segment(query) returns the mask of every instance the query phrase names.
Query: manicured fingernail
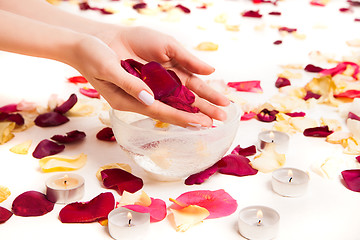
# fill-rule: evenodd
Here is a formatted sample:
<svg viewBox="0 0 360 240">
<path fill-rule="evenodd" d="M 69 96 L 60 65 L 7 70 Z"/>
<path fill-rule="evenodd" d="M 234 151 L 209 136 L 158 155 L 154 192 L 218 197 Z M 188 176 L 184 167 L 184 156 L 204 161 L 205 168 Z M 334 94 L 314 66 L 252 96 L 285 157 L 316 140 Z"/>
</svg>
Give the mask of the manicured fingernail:
<svg viewBox="0 0 360 240">
<path fill-rule="evenodd" d="M 192 127 L 200 128 L 203 126 L 201 124 L 193 123 L 188 123 L 188 125 L 190 125 Z"/>
<path fill-rule="evenodd" d="M 139 94 L 138 96 L 141 101 L 145 104 L 147 105 L 151 105 L 153 104 L 155 100 L 153 96 L 151 94 L 144 90 L 142 90 Z"/>
</svg>

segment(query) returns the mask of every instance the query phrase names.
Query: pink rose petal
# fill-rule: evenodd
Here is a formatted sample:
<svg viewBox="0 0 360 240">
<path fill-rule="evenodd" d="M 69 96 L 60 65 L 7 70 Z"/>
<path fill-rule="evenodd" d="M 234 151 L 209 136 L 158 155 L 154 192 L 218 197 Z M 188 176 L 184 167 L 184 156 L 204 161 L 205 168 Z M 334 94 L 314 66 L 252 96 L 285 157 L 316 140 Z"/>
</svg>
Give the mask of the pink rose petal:
<svg viewBox="0 0 360 240">
<path fill-rule="evenodd" d="M 65 133 L 67 134 L 65 135 L 55 135 L 51 137 L 51 139 L 57 142 L 62 143 L 72 143 L 82 141 L 86 136 L 86 134 L 84 132 L 76 130 L 73 131 Z"/>
<path fill-rule="evenodd" d="M 329 130 L 328 126 L 319 126 L 321 127 L 308 128 L 303 131 L 304 136 L 315 137 L 326 137 L 334 132 L 335 131 Z"/>
<path fill-rule="evenodd" d="M 128 191 L 126 192 L 134 193 L 141 189 L 143 186 L 143 182 L 141 178 L 137 177 L 130 173 L 121 169 L 114 168 L 112 169 L 106 169 L 102 171 L 101 172 L 104 187 L 111 189 L 115 189 L 121 196 L 123 192 L 124 191 Z"/>
<path fill-rule="evenodd" d="M 5 223 L 13 214 L 13 213 L 5 208 L 4 208 L 0 206 L 0 224 L 3 223 Z"/>
<path fill-rule="evenodd" d="M 0 112 L 7 113 L 17 112 L 18 111 L 17 108 L 17 104 L 7 104 L 9 105 L 5 105 L 1 107 L 0 108 Z"/>
<path fill-rule="evenodd" d="M 312 64 L 308 64 L 304 69 L 305 71 L 315 73 L 322 72 L 320 71 L 324 70 L 323 68 L 316 66 Z"/>
<path fill-rule="evenodd" d="M 224 157 L 219 161 L 217 165 L 219 166 L 219 173 L 230 175 L 239 176 L 246 176 L 253 175 L 257 174 L 258 170 L 252 168 L 250 164 L 250 160 L 245 157 L 241 155 L 235 154 L 231 154 Z"/>
<path fill-rule="evenodd" d="M 60 113 L 60 114 L 64 114 L 70 110 L 77 102 L 78 99 L 77 98 L 76 94 L 71 94 L 69 98 L 63 103 L 55 108 L 54 111 Z"/>
<path fill-rule="evenodd" d="M 275 85 L 278 89 L 279 88 L 291 85 L 291 83 L 289 79 L 282 77 L 278 77 L 275 83 Z"/>
<path fill-rule="evenodd" d="M 175 203 L 170 206 L 170 208 L 178 210 L 190 205 L 196 205 L 204 208 L 208 210 L 210 214 L 206 219 L 210 219 L 222 217 L 230 215 L 235 212 L 238 206 L 236 200 L 232 198 L 229 194 L 222 189 L 214 191 L 204 190 L 191 191 L 182 194 L 175 200 L 181 203 L 181 206 Z"/>
<path fill-rule="evenodd" d="M 272 122 L 276 120 L 276 114 L 280 113 L 276 110 L 273 110 L 269 111 L 269 110 L 265 108 L 266 109 L 264 109 L 259 113 L 257 115 L 258 120 L 264 122 Z"/>
<path fill-rule="evenodd" d="M 239 144 L 238 146 L 237 146 L 232 150 L 231 154 L 235 154 L 245 156 L 243 157 L 251 156 L 255 154 L 256 154 L 257 150 L 256 152 L 256 146 L 254 145 L 252 145 L 246 148 L 241 148 Z"/>
<path fill-rule="evenodd" d="M 360 90 L 348 90 L 346 91 L 335 95 L 333 96 L 338 98 L 340 97 L 353 99 L 356 98 L 360 98 Z"/>
<path fill-rule="evenodd" d="M 166 204 L 163 200 L 151 198 L 151 203 L 149 206 L 133 205 L 126 205 L 121 207 L 123 207 L 136 212 L 146 213 L 150 213 L 150 222 L 152 223 L 161 221 L 166 217 L 167 213 Z"/>
<path fill-rule="evenodd" d="M 360 116 L 357 115 L 351 112 L 348 113 L 348 118 L 355 120 L 356 120 L 360 121 Z"/>
<path fill-rule="evenodd" d="M 229 82 L 226 84 L 230 87 L 234 88 L 238 91 L 251 92 L 258 93 L 262 93 L 263 91 L 261 87 L 260 82 L 259 80 L 254 80 L 252 81 L 247 81 L 233 82 Z"/>
<path fill-rule="evenodd" d="M 360 68 L 358 64 L 351 62 L 340 62 L 336 67 L 328 69 L 325 69 L 321 71 L 320 72 L 321 75 L 328 75 L 335 76 L 335 75 L 343 73 L 346 69 L 348 64 L 354 68 L 354 72 L 352 76 L 353 78 L 357 79 L 357 75 L 360 71 Z"/>
<path fill-rule="evenodd" d="M 84 78 L 86 77 L 80 76 L 74 76 L 67 79 L 69 82 L 76 84 L 79 83 L 88 83 L 88 81 Z"/>
<path fill-rule="evenodd" d="M 54 203 L 48 200 L 47 199 L 45 195 L 39 192 L 35 191 L 28 191 L 23 193 L 16 197 L 12 204 L 12 211 L 15 215 L 20 216 L 26 217 L 33 216 L 41 216 L 47 213 L 52 211 L 54 206 Z"/>
<path fill-rule="evenodd" d="M 303 117 L 307 114 L 304 112 L 293 112 L 291 113 L 284 113 L 287 115 L 291 117 Z"/>
<path fill-rule="evenodd" d="M 112 128 L 108 127 L 106 127 L 102 129 L 96 134 L 96 138 L 103 141 L 107 141 L 112 142 L 116 141 Z"/>
<path fill-rule="evenodd" d="M 322 96 L 321 95 L 314 93 L 310 91 L 307 91 L 307 92 L 304 98 L 303 98 L 305 101 L 312 98 L 318 99 Z"/>
<path fill-rule="evenodd" d="M 359 164 L 360 162 L 360 156 L 357 156 L 356 159 L 358 162 Z"/>
<path fill-rule="evenodd" d="M 79 92 L 85 96 L 92 98 L 100 98 L 100 96 L 99 92 L 95 89 L 88 88 L 86 87 L 82 87 L 84 88 L 80 88 L 79 91 Z"/>
<path fill-rule="evenodd" d="M 261 15 L 258 9 L 257 11 L 250 10 L 243 12 L 242 15 L 244 17 L 260 18 L 262 17 L 262 13 Z"/>
<path fill-rule="evenodd" d="M 214 174 L 218 171 L 218 166 L 219 165 L 215 164 L 214 165 L 198 173 L 193 174 L 188 177 L 185 181 L 185 183 L 186 185 L 201 184 L 204 182 Z"/>
<path fill-rule="evenodd" d="M 255 112 L 249 111 L 251 112 L 245 112 L 241 117 L 241 121 L 246 121 L 254 118 L 257 114 Z"/>
<path fill-rule="evenodd" d="M 360 192 L 360 169 L 353 169 L 351 170 L 346 170 L 341 173 L 345 183 L 348 189 L 349 189 L 356 192 Z"/>
<path fill-rule="evenodd" d="M 88 202 L 76 202 L 69 204 L 62 208 L 59 214 L 60 221 L 63 223 L 85 223 L 94 222 L 100 220 L 106 219 L 109 213 L 114 209 L 115 203 L 115 199 L 112 193 L 108 192 L 100 194 Z"/>
<path fill-rule="evenodd" d="M 52 141 L 45 139 L 44 139 L 37 145 L 32 155 L 33 155 L 33 157 L 40 159 L 47 156 L 54 155 L 61 152 L 65 149 L 65 147 L 64 145 L 60 145 Z"/>
<path fill-rule="evenodd" d="M 69 121 L 69 118 L 57 112 L 50 112 L 46 113 L 38 115 L 36 119 L 34 120 L 35 124 L 36 125 L 40 127 L 47 127 L 58 126 L 63 124 Z"/>
</svg>

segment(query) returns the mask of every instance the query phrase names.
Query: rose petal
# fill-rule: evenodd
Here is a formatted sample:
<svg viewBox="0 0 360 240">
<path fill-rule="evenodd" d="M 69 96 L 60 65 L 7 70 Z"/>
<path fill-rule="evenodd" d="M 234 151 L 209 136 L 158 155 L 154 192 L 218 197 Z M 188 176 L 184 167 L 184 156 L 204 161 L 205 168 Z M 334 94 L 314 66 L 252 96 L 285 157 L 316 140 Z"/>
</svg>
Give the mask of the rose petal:
<svg viewBox="0 0 360 240">
<path fill-rule="evenodd" d="M 22 143 L 16 145 L 9 149 L 12 152 L 18 154 L 25 154 L 23 155 L 27 154 L 30 147 L 32 143 L 32 140 L 27 140 L 29 141 L 26 141 Z"/>
<path fill-rule="evenodd" d="M 178 4 L 174 7 L 181 9 L 184 13 L 189 14 L 191 12 L 189 8 L 186 7 L 181 4 Z"/>
<path fill-rule="evenodd" d="M 112 193 L 108 192 L 100 194 L 88 202 L 77 202 L 69 204 L 62 208 L 59 214 L 60 221 L 63 223 L 85 223 L 94 222 L 100 220 L 106 219 L 109 213 L 114 209 L 115 203 L 115 199 Z"/>
<path fill-rule="evenodd" d="M 139 190 L 143 187 L 143 182 L 141 178 L 137 177 L 130 173 L 121 169 L 106 169 L 102 171 L 101 170 L 101 174 L 103 182 L 104 187 L 112 189 L 115 189 L 121 196 L 124 190 L 128 192 L 133 193 Z"/>
<path fill-rule="evenodd" d="M 284 113 L 287 115 L 291 117 L 305 117 L 306 113 L 304 112 L 293 112 L 291 113 Z"/>
<path fill-rule="evenodd" d="M 200 223 L 207 218 L 210 214 L 208 210 L 202 207 L 195 205 L 189 205 L 189 206 L 179 209 L 170 209 L 174 216 L 175 225 L 176 227 L 176 231 L 183 232 L 187 231 L 190 227 L 196 225 Z"/>
<path fill-rule="evenodd" d="M 185 184 L 187 185 L 200 184 L 207 180 L 210 177 L 217 172 L 218 168 L 218 165 L 216 164 L 198 173 L 191 175 L 185 180 Z"/>
<path fill-rule="evenodd" d="M 78 99 L 77 98 L 76 94 L 71 94 L 69 98 L 63 103 L 59 106 L 58 106 L 53 110 L 56 112 L 61 113 L 59 114 L 64 114 L 70 110 L 77 102 Z"/>
<path fill-rule="evenodd" d="M 268 13 L 270 15 L 276 16 L 280 16 L 281 14 L 281 12 L 273 11 Z"/>
<path fill-rule="evenodd" d="M 78 155 L 73 157 L 72 157 L 57 155 L 59 156 L 51 156 L 45 157 L 39 160 L 39 164 L 42 171 L 45 172 L 69 171 L 71 171 L 79 169 L 85 165 L 87 160 L 87 155 L 82 153 Z"/>
<path fill-rule="evenodd" d="M 5 223 L 13 214 L 13 213 L 5 208 L 4 208 L 0 206 L 0 224 L 3 223 Z"/>
<path fill-rule="evenodd" d="M 88 81 L 84 78 L 86 77 L 80 76 L 74 76 L 67 79 L 69 82 L 76 84 L 79 83 L 88 83 Z"/>
<path fill-rule="evenodd" d="M 24 125 L 25 120 L 24 119 L 21 114 L 17 113 L 11 114 L 13 113 L 10 113 L 0 112 L 0 121 L 6 121 L 15 122 L 16 124 L 16 125 L 20 126 Z"/>
<path fill-rule="evenodd" d="M 275 83 L 275 85 L 278 89 L 279 88 L 291 85 L 291 83 L 289 79 L 282 77 L 278 77 L 278 78 Z"/>
<path fill-rule="evenodd" d="M 18 111 L 35 111 L 37 106 L 37 104 L 33 102 L 28 102 L 24 100 L 21 100 L 17 105 L 17 107 L 16 107 Z"/>
<path fill-rule="evenodd" d="M 102 182 L 101 171 L 106 169 L 117 168 L 124 170 L 130 173 L 132 172 L 132 170 L 130 166 L 130 165 L 122 163 L 109 163 L 111 164 L 107 164 L 99 168 L 96 174 L 96 176 L 100 182 Z M 123 200 L 123 197 L 122 198 Z"/>
<path fill-rule="evenodd" d="M 108 127 L 105 127 L 96 134 L 96 138 L 103 141 L 109 141 L 111 142 L 116 141 L 112 128 Z"/>
<path fill-rule="evenodd" d="M 273 42 L 274 45 L 278 45 L 282 44 L 283 41 L 281 40 L 277 40 Z"/>
<path fill-rule="evenodd" d="M 36 147 L 32 155 L 34 157 L 39 159 L 47 156 L 54 155 L 61 152 L 65 149 L 65 147 L 64 145 L 60 145 L 52 141 L 45 139 L 41 141 L 40 141 L 38 145 Z"/>
<path fill-rule="evenodd" d="M 58 126 L 63 124 L 69 121 L 69 118 L 57 112 L 50 112 L 46 113 L 38 115 L 34 121 L 36 126 L 43 127 L 47 127 Z"/>
<path fill-rule="evenodd" d="M 360 192 L 360 169 L 353 169 L 351 170 L 346 170 L 341 172 L 343 178 L 347 186 L 347 188 L 353 191 Z"/>
<path fill-rule="evenodd" d="M 284 31 L 290 33 L 295 32 L 298 30 L 295 28 L 281 27 L 278 28 L 279 32 L 280 32 Z"/>
<path fill-rule="evenodd" d="M 356 159 L 359 164 L 360 162 L 360 156 L 357 156 Z"/>
<path fill-rule="evenodd" d="M 271 172 L 281 167 L 285 164 L 286 158 L 285 159 L 285 154 L 281 154 L 276 151 L 276 147 L 275 144 L 268 144 L 262 152 L 258 155 L 254 157 L 250 164 L 251 166 L 261 172 L 266 173 Z"/>
<path fill-rule="evenodd" d="M 222 217 L 230 215 L 235 212 L 237 208 L 237 204 L 236 200 L 232 198 L 229 194 L 222 189 L 214 191 L 204 190 L 191 191 L 181 194 L 174 202 L 170 207 L 172 209 L 178 210 L 191 205 L 196 205 L 204 208 L 208 210 L 210 214 L 206 219 L 210 219 Z"/>
<path fill-rule="evenodd" d="M 124 205 L 123 207 L 137 212 L 150 213 L 150 222 L 152 223 L 161 221 L 166 217 L 167 213 L 166 204 L 163 200 L 151 198 L 151 203 L 149 206 L 135 205 Z"/>
<path fill-rule="evenodd" d="M 0 185 L 0 203 L 6 200 L 11 194 L 10 190 L 7 187 L 3 186 Z M 0 215 L 1 217 L 1 213 Z"/>
<path fill-rule="evenodd" d="M 0 112 L 9 113 L 15 112 L 19 111 L 17 109 L 17 104 L 7 104 L 9 105 L 5 105 L 1 107 L 0 108 Z"/>
<path fill-rule="evenodd" d="M 219 161 L 217 165 L 219 166 L 219 173 L 230 175 L 239 176 L 244 176 L 253 175 L 257 174 L 258 170 L 254 169 L 250 164 L 250 160 L 245 157 L 241 155 L 235 154 L 231 154 L 224 157 Z"/>
<path fill-rule="evenodd" d="M 141 78 L 141 69 L 145 65 L 132 59 L 127 59 L 125 60 L 121 60 L 121 66 L 129 73 L 139 78 Z"/>
<path fill-rule="evenodd" d="M 251 111 L 249 112 L 245 112 L 241 117 L 241 121 L 246 121 L 252 119 L 256 116 L 256 113 Z"/>
<path fill-rule="evenodd" d="M 26 217 L 31 216 L 41 216 L 47 213 L 52 211 L 54 206 L 54 203 L 48 200 L 44 194 L 36 191 L 28 191 L 23 193 L 16 197 L 12 204 L 12 211 L 15 215 L 20 216 Z"/>
<path fill-rule="evenodd" d="M 273 110 L 269 111 L 269 110 L 265 108 L 266 109 L 264 109 L 260 112 L 257 114 L 258 121 L 259 120 L 263 122 L 272 122 L 276 120 L 276 114 L 280 113 L 276 110 Z"/>
<path fill-rule="evenodd" d="M 332 76 L 343 73 L 347 68 L 348 65 L 352 66 L 354 68 L 354 72 L 352 75 L 356 80 L 357 78 L 357 74 L 359 73 L 360 69 L 359 65 L 355 63 L 351 62 L 340 62 L 336 67 L 328 69 L 325 69 L 321 71 L 320 72 L 321 75 L 330 75 Z"/>
<path fill-rule="evenodd" d="M 341 97 L 354 99 L 355 98 L 360 98 L 360 90 L 347 90 L 347 91 L 337 94 L 334 95 L 334 97 Z"/>
<path fill-rule="evenodd" d="M 57 142 L 65 144 L 66 143 L 72 143 L 82 141 L 86 136 L 86 134 L 84 132 L 76 130 L 73 131 L 65 133 L 67 134 L 65 135 L 55 135 L 51 137 L 51 139 Z"/>
<path fill-rule="evenodd" d="M 0 145 L 1 145 L 7 142 L 13 138 L 14 136 L 15 135 L 11 132 L 13 131 L 15 127 L 15 123 L 13 122 L 0 122 Z"/>
<path fill-rule="evenodd" d="M 254 145 L 252 145 L 246 148 L 241 148 L 239 144 L 238 146 L 235 147 L 231 153 L 232 154 L 236 154 L 241 155 L 245 157 L 254 155 L 255 153 L 256 155 L 256 146 Z"/>
<path fill-rule="evenodd" d="M 233 82 L 229 82 L 228 81 L 227 86 L 234 88 L 238 91 L 251 92 L 258 93 L 262 93 L 263 91 L 260 84 L 260 81 L 256 80 L 252 81 L 247 81 Z"/>
<path fill-rule="evenodd" d="M 143 191 L 142 190 L 140 194 L 138 193 L 130 193 L 126 191 L 124 191 L 118 204 L 116 205 L 120 207 L 130 205 L 139 205 L 145 207 L 147 207 L 151 205 L 151 198 Z"/>
<path fill-rule="evenodd" d="M 132 8 L 136 10 L 146 8 L 147 6 L 147 4 L 143 2 L 142 3 L 138 3 L 133 5 Z"/>
<path fill-rule="evenodd" d="M 316 66 L 312 64 L 308 64 L 304 69 L 305 71 L 315 73 L 322 72 L 320 71 L 324 70 L 323 68 Z"/>
<path fill-rule="evenodd" d="M 319 94 L 317 94 L 310 91 L 307 91 L 305 97 L 303 98 L 305 101 L 312 98 L 318 99 L 322 96 Z"/>
<path fill-rule="evenodd" d="M 260 18 L 262 17 L 262 14 L 259 13 L 259 10 L 256 11 L 250 10 L 243 12 L 242 15 L 244 17 Z"/>
<path fill-rule="evenodd" d="M 360 116 L 357 115 L 351 112 L 348 113 L 348 118 L 355 120 L 356 120 L 360 121 Z"/>
<path fill-rule="evenodd" d="M 92 98 L 100 98 L 100 96 L 99 92 L 95 89 L 84 87 L 82 88 L 81 89 L 80 87 L 79 92 L 85 96 Z"/>
<path fill-rule="evenodd" d="M 212 42 L 206 41 L 207 42 L 202 42 L 198 44 L 195 48 L 196 50 L 203 51 L 217 51 L 219 46 L 218 45 L 218 44 Z"/>
<path fill-rule="evenodd" d="M 335 131 L 330 131 L 328 126 L 319 126 L 321 127 L 308 128 L 303 131 L 304 136 L 317 137 L 326 137 L 334 132 Z"/>
</svg>

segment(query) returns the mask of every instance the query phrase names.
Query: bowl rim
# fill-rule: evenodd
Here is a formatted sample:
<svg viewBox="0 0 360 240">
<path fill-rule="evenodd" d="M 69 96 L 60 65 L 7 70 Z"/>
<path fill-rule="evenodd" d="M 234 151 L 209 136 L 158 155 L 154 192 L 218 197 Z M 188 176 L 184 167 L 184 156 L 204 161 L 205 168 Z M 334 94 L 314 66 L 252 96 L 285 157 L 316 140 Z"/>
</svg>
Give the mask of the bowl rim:
<svg viewBox="0 0 360 240">
<path fill-rule="evenodd" d="M 235 121 L 240 121 L 241 110 L 239 106 L 235 103 L 231 102 L 228 106 L 225 107 L 217 106 L 224 109 L 225 108 L 230 108 L 230 107 L 234 108 L 236 112 L 235 113 L 233 118 L 229 119 L 226 119 L 224 122 L 227 124 L 223 124 L 217 127 L 211 128 L 213 127 L 207 128 L 202 128 L 197 131 L 174 131 L 171 133 L 175 133 L 178 135 L 188 135 L 193 136 L 191 135 L 207 134 L 213 132 L 222 130 L 225 127 L 229 125 L 233 125 Z M 110 111 L 110 119 L 113 129 L 114 127 L 114 119 L 119 123 L 124 126 L 126 125 L 128 128 L 137 131 L 139 131 L 163 135 L 169 134 L 169 131 L 164 131 L 151 129 L 147 129 L 125 123 L 125 122 L 116 116 L 115 111 L 122 112 L 127 112 L 129 111 L 114 110 L 116 109 L 111 108 Z M 140 113 L 135 113 L 138 114 Z"/>
</svg>

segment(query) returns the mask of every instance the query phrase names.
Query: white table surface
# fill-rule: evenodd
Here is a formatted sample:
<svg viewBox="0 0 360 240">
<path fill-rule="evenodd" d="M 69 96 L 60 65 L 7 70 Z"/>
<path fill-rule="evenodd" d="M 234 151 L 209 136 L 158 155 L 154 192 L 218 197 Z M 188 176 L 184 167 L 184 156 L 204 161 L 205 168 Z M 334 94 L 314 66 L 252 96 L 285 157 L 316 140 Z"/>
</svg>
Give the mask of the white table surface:
<svg viewBox="0 0 360 240">
<path fill-rule="evenodd" d="M 97 115 L 92 117 L 72 118 L 70 122 L 58 127 L 50 128 L 40 128 L 35 126 L 23 132 L 17 133 L 15 138 L 0 147 L 0 184 L 8 187 L 12 194 L 1 206 L 11 210 L 11 205 L 16 196 L 26 191 L 33 190 L 44 192 L 46 179 L 53 173 L 40 173 L 38 161 L 30 155 L 38 142 L 53 135 L 77 129 L 86 132 L 87 136 L 84 142 L 65 149 L 62 154 L 70 156 L 83 152 L 88 155 L 87 165 L 75 172 L 83 176 L 86 182 L 85 196 L 82 200 L 87 201 L 101 193 L 110 191 L 101 187 L 95 175 L 99 167 L 105 164 L 115 162 L 129 163 L 133 169 L 133 173 L 144 180 L 144 190 L 149 196 L 162 199 L 170 206 L 169 197 L 174 198 L 185 192 L 199 189 L 210 190 L 225 189 L 239 204 L 236 212 L 227 217 L 205 221 L 184 233 L 176 232 L 167 219 L 151 225 L 150 232 L 144 239 L 243 239 L 237 231 L 237 219 L 240 209 L 252 205 L 264 205 L 276 209 L 281 216 L 278 240 L 299 239 L 327 239 L 331 240 L 344 239 L 351 240 L 360 239 L 359 217 L 360 213 L 360 194 L 347 189 L 341 182 L 340 171 L 339 176 L 332 179 L 325 179 L 311 171 L 311 164 L 337 153 L 347 159 L 352 159 L 356 156 L 342 154 L 342 146 L 327 143 L 322 139 L 304 137 L 301 133 L 292 135 L 285 167 L 296 167 L 309 172 L 311 177 L 308 192 L 304 196 L 296 198 L 284 198 L 274 193 L 271 188 L 271 174 L 258 173 L 256 176 L 238 177 L 217 174 L 201 185 L 186 186 L 183 182 L 157 182 L 151 179 L 129 159 L 116 143 L 98 141 L 94 135 L 105 126 L 99 121 Z M 96 12 L 80 12 L 75 5 L 65 2 L 58 7 L 88 17 L 120 24 L 130 17 L 136 17 L 135 25 L 148 26 L 175 36 L 186 48 L 215 67 L 217 72 L 203 79 L 221 79 L 228 81 L 261 80 L 264 94 L 238 93 L 253 105 L 262 103 L 278 91 L 274 86 L 278 73 L 282 72 L 280 64 L 310 64 L 309 52 L 318 50 L 325 53 L 333 54 L 337 60 L 357 49 L 347 46 L 345 41 L 360 37 L 360 23 L 352 20 L 356 17 L 360 17 L 360 8 L 354 8 L 354 13 L 340 13 L 338 9 L 347 6 L 346 1 L 333 0 L 325 7 L 310 6 L 308 0 L 287 0 L 279 2 L 277 7 L 270 4 L 253 5 L 250 1 L 240 0 L 238 1 L 214 1 L 214 5 L 204 10 L 193 8 L 200 3 L 193 1 L 179 1 L 192 9 L 192 13 L 182 16 L 181 22 L 167 22 L 161 20 L 165 15 L 151 16 L 143 16 L 138 14 L 121 1 L 117 2 L 105 1 L 91 1 L 92 5 L 110 5 L 120 9 L 119 13 L 112 15 L 102 15 Z M 70 67 L 57 62 L 1 52 L 0 57 L 1 74 L 0 105 L 18 102 L 23 99 L 45 105 L 50 95 L 54 93 L 65 99 L 72 93 L 77 91 L 78 87 L 66 82 L 66 78 L 78 74 Z M 53 211 L 41 217 L 23 217 L 13 216 L 5 223 L 0 225 L 0 239 L 111 239 L 106 228 L 97 223 L 83 224 L 64 224 L 59 221 L 58 214 L 63 205 L 56 205 Z M 252 120 L 241 123 L 238 133 L 233 145 L 249 146 L 256 143 L 258 132 L 271 128 L 272 124 Z M 322 116 L 340 119 L 337 109 L 318 105 L 315 109 L 306 110 L 309 115 L 318 119 Z M 224 12 L 228 13 L 233 24 L 240 24 L 240 32 L 226 31 L 223 25 L 213 22 L 214 16 Z M 281 37 L 276 29 L 269 27 L 273 24 L 296 28 L 307 37 L 304 41 L 291 36 Z M 33 142 L 28 155 L 18 155 L 10 152 L 9 148 L 31 138 Z M 211 41 L 220 45 L 217 52 L 199 52 L 193 48 L 202 41 Z M 260 19 L 241 18 L 240 13 L 244 10 L 258 10 L 265 15 Z M 292 80 L 293 85 L 304 86 L 314 75 L 300 71 L 303 75 L 302 79 Z M 268 16 L 269 11 L 281 11 L 283 16 Z M 255 25 L 266 24 L 265 29 L 259 32 L 254 30 Z M 283 39 L 283 44 L 277 46 L 272 43 L 279 39 Z M 313 28 L 316 25 L 324 25 L 324 29 Z M 207 27 L 201 31 L 198 26 Z M 121 198 L 114 192 L 116 199 Z"/>
</svg>

